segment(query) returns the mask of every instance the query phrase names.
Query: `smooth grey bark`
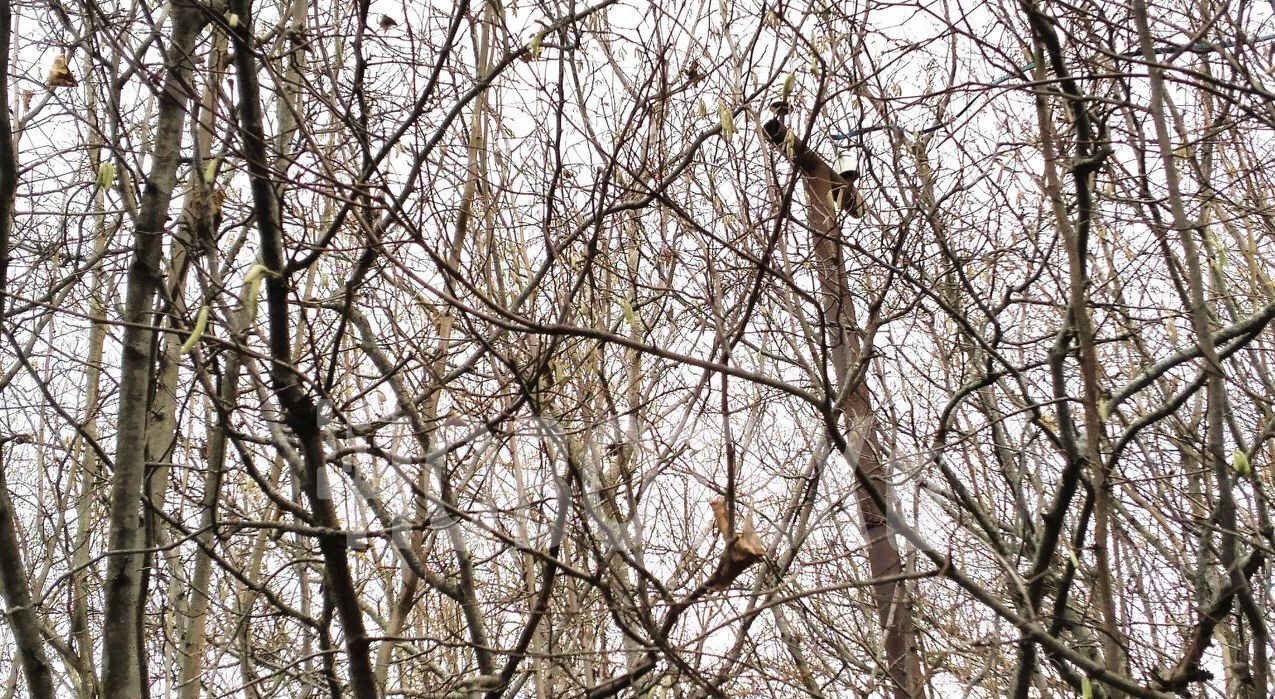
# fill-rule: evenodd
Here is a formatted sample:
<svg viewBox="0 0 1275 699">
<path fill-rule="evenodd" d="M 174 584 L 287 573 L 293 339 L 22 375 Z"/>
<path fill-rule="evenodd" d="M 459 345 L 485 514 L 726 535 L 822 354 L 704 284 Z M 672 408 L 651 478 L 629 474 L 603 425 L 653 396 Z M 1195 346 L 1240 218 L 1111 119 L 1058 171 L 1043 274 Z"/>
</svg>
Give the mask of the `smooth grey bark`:
<svg viewBox="0 0 1275 699">
<path fill-rule="evenodd" d="M 121 358 L 116 447 L 109 514 L 109 555 L 105 580 L 102 682 L 106 698 L 133 699 L 146 694 L 142 665 L 144 557 L 137 551 L 145 542 L 141 510 L 145 477 L 149 397 L 154 375 L 154 306 L 162 281 L 161 267 L 166 216 L 176 183 L 184 120 L 193 91 L 191 83 L 194 46 L 207 17 L 203 8 L 190 0 L 176 0 L 171 7 L 171 40 L 167 46 L 166 75 L 158 101 L 153 157 L 136 218 L 132 257 L 127 275 L 124 312 L 125 325 Z"/>
<path fill-rule="evenodd" d="M 1225 430 L 1228 408 L 1226 376 L 1213 336 L 1213 316 L 1201 260 L 1202 254 L 1195 236 L 1207 241 L 1204 223 L 1189 216 L 1184 203 L 1179 172 L 1173 156 L 1174 145 L 1166 117 L 1168 99 L 1163 67 L 1157 62 L 1145 0 L 1133 0 L 1132 12 L 1143 60 L 1147 63 L 1150 88 L 1148 105 L 1164 176 L 1173 229 L 1179 236 L 1186 268 L 1192 326 L 1202 361 L 1202 373 L 1206 378 L 1205 451 L 1200 460 L 1214 476 L 1216 503 L 1212 517 L 1220 537 L 1219 562 L 1226 576 L 1226 587 L 1196 612 L 1197 618 L 1183 655 L 1168 676 L 1157 680 L 1159 687 L 1184 693 L 1189 684 L 1205 676 L 1201 669 L 1203 656 L 1212 641 L 1215 627 L 1223 622 L 1237 598 L 1256 635 L 1264 638 L 1266 622 L 1253 604 L 1249 578 L 1261 564 L 1263 554 L 1259 546 L 1247 561 L 1240 554 L 1240 541 L 1237 535 L 1237 504 L 1234 496 L 1231 469 L 1225 454 Z M 1255 685 L 1244 686 L 1239 695 L 1242 699 L 1268 695 L 1268 667 L 1258 667 L 1252 677 Z"/>
<path fill-rule="evenodd" d="M 168 489 L 171 471 L 169 465 L 177 435 L 176 407 L 177 403 L 180 336 L 175 333 L 166 333 L 156 343 L 156 358 L 146 432 L 143 525 L 142 577 L 138 593 L 139 628 L 145 630 L 144 601 L 150 593 L 157 549 L 167 543 L 167 537 L 156 514 L 157 509 L 162 507 Z M 164 324 L 176 327 L 185 310 L 184 296 L 188 264 L 183 243 L 174 241 L 167 269 L 173 278 L 164 295 L 172 305 L 158 312 L 156 316 L 168 316 Z M 150 665 L 144 644 L 138 647 L 138 661 L 143 673 Z M 175 551 L 168 549 L 167 554 L 171 570 L 178 570 Z M 149 683 L 143 680 L 143 696 L 149 696 Z M 166 657 L 162 667 L 173 667 L 172 659 Z M 159 626 L 169 626 L 172 620 L 164 618 Z M 177 579 L 170 576 L 170 585 L 176 585 Z M 171 635 L 171 630 L 165 629 L 165 635 Z"/>
<path fill-rule="evenodd" d="M 91 444 L 99 440 L 98 424 L 101 408 L 101 383 L 106 336 L 105 307 L 106 271 L 99 266 L 93 270 L 88 307 L 90 322 L 84 374 L 84 404 L 80 427 L 81 436 L 77 440 L 75 449 L 79 457 L 73 480 L 78 478 L 75 533 L 71 548 L 71 571 L 68 582 L 71 592 L 70 633 L 80 663 L 75 669 L 79 676 L 76 686 L 80 699 L 94 699 L 100 692 L 94 657 L 95 634 L 90 627 L 89 597 L 90 559 L 90 532 L 94 507 L 93 493 L 104 468 L 103 461 Z M 93 215 L 95 220 L 94 259 L 103 258 L 113 230 L 108 229 L 106 209 L 106 189 L 99 187 L 93 198 Z M 102 128 L 97 116 L 98 110 L 95 90 L 90 87 L 88 117 L 93 128 L 89 161 L 97 172 L 103 160 Z"/>
<path fill-rule="evenodd" d="M 204 493 L 200 526 L 209 530 L 198 537 L 202 544 L 196 556 L 191 585 L 188 612 L 189 620 L 184 628 L 179 673 L 179 699 L 196 699 L 200 696 L 207 617 L 211 597 L 212 559 L 202 548 L 214 544 L 210 526 L 215 522 L 217 502 L 221 492 L 221 484 L 227 457 L 227 434 L 224 424 L 236 403 L 239 383 L 240 363 L 238 356 L 232 355 L 228 361 L 216 400 L 218 404 L 214 412 L 221 417 L 210 433 L 208 452 L 208 469 L 204 479 Z"/>
<path fill-rule="evenodd" d="M 237 353 L 231 353 L 226 361 L 220 384 L 213 399 L 217 404 L 209 412 L 207 462 L 199 526 L 205 530 L 196 537 L 201 545 L 197 548 L 190 578 L 186 610 L 178 633 L 180 648 L 177 665 L 178 693 L 180 699 L 198 699 L 202 688 L 203 661 L 212 576 L 212 558 L 205 549 L 213 544 L 214 536 L 211 527 L 214 523 L 227 456 L 227 426 L 230 413 L 237 403 L 241 358 Z M 193 127 L 198 139 L 199 167 L 191 174 L 189 186 L 207 188 L 212 184 L 205 182 L 204 163 L 208 163 L 212 153 L 219 90 L 212 80 L 205 85 L 198 121 Z M 222 33 L 215 37 L 207 63 L 208 70 L 213 71 L 220 66 L 226 53 L 227 39 Z M 213 248 L 205 251 L 210 260 L 209 266 L 214 287 L 222 287 L 217 250 Z M 184 221 L 205 212 L 188 210 L 183 216 Z M 231 329 L 238 337 L 244 328 L 235 327 Z M 207 194 L 198 201 L 208 201 Z"/>
</svg>

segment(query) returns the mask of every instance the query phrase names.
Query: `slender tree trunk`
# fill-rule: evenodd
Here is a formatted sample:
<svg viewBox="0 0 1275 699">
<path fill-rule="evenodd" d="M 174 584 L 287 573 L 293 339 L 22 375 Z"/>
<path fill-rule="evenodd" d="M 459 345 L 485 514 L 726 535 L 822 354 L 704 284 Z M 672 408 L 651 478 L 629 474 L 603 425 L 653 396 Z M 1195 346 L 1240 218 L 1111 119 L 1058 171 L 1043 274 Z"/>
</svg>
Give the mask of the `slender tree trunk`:
<svg viewBox="0 0 1275 699">
<path fill-rule="evenodd" d="M 200 695 L 207 614 L 212 593 L 211 586 L 212 558 L 201 548 L 197 551 L 189 595 L 188 620 L 184 630 L 178 683 L 180 699 L 197 699 Z M 221 491 L 221 482 L 226 460 L 227 434 L 222 424 L 236 403 L 239 383 L 240 362 L 236 355 L 232 355 L 227 363 L 219 393 L 215 398 L 218 404 L 213 413 L 220 416 L 209 438 L 207 473 L 204 480 L 204 496 L 200 525 L 205 530 L 215 522 L 217 504 Z M 198 536 L 203 546 L 212 546 L 215 540 L 211 531 L 205 531 Z"/>
<path fill-rule="evenodd" d="M 837 407 L 846 426 L 847 458 L 854 467 L 859 484 L 858 505 L 868 543 L 869 566 L 874 579 L 872 595 L 882 633 L 893 695 L 897 699 L 922 699 L 925 691 L 913 617 L 911 597 L 903 581 L 893 579 L 904 571 L 902 556 L 894 542 L 887 517 L 889 489 L 881 458 L 877 424 L 867 384 L 854 375 L 862 358 L 855 310 L 842 254 L 838 213 L 842 202 L 850 202 L 853 210 L 858 198 L 852 186 L 776 119 L 765 124 L 766 137 L 792 159 L 801 173 L 807 196 L 807 207 L 821 295 L 823 324 L 829 334 L 827 349 L 834 367 L 838 398 Z"/>
<path fill-rule="evenodd" d="M 224 421 L 215 417 L 209 423 L 206 472 L 200 524 L 203 530 L 197 537 L 202 544 L 196 551 L 186 609 L 176 634 L 180 644 L 175 670 L 180 699 L 196 699 L 200 690 L 206 621 L 210 592 L 211 558 L 203 547 L 212 545 L 213 532 L 205 530 L 213 524 L 226 457 L 226 434 Z M 202 249 L 208 257 L 214 288 L 222 288 L 214 242 L 199 232 L 213 215 L 207 209 L 214 183 L 207 181 L 205 171 L 214 147 L 219 74 L 226 52 L 227 38 L 220 32 L 215 35 L 206 65 L 209 72 L 200 101 L 198 119 L 191 127 L 197 138 L 198 167 L 193 170 L 189 179 L 189 191 L 199 195 L 188 195 L 181 218 L 187 242 Z M 240 356 L 232 353 L 227 360 L 221 386 L 213 398 L 219 404 L 207 412 L 211 416 L 226 416 L 233 407 L 237 396 Z M 189 257 L 186 243 L 173 241 L 170 267 L 182 270 L 171 294 L 175 311 L 182 309 L 185 282 L 189 267 L 198 263 L 195 258 Z M 182 337 L 174 335 L 166 339 L 162 356 L 169 364 L 160 385 L 160 391 L 177 386 L 178 352 Z M 170 449 L 176 426 L 172 421 L 172 428 L 150 438 L 152 449 L 157 455 Z M 175 401 L 169 400 L 163 405 L 166 422 L 175 419 Z M 163 493 L 163 485 L 152 489 L 152 499 L 157 505 Z"/>
<path fill-rule="evenodd" d="M 153 379 L 154 305 L 161 284 L 164 223 L 177 178 L 183 124 L 192 92 L 193 49 L 206 16 L 202 6 L 179 0 L 173 4 L 165 81 L 159 97 L 154 154 L 135 224 L 134 246 L 127 276 L 124 313 L 125 326 L 121 362 L 116 447 L 109 522 L 109 550 L 105 587 L 102 682 L 106 697 L 130 699 L 145 695 L 140 649 L 144 640 L 141 624 L 144 557 L 136 551 L 145 543 L 141 512 L 145 476 L 149 397 Z"/>
<path fill-rule="evenodd" d="M 1240 556 L 1237 529 L 1237 504 L 1234 496 L 1231 469 L 1224 452 L 1226 421 L 1228 412 L 1226 378 L 1213 335 L 1213 320 L 1197 237 L 1204 241 L 1208 238 L 1202 222 L 1189 219 L 1184 203 L 1179 172 L 1174 160 L 1174 148 L 1166 117 L 1167 102 L 1164 73 L 1158 66 L 1148 19 L 1148 10 L 1144 0 L 1133 0 L 1132 10 L 1143 59 L 1149 65 L 1150 93 L 1149 108 L 1164 175 L 1173 228 L 1179 236 L 1187 273 L 1191 322 L 1202 361 L 1202 371 L 1206 379 L 1206 405 L 1203 462 L 1214 477 L 1216 504 L 1213 516 L 1220 539 L 1219 558 L 1231 596 L 1238 598 L 1251 626 L 1262 630 L 1266 624 L 1251 603 L 1252 592 L 1247 574 L 1243 569 L 1244 557 Z M 1232 608 L 1233 600 L 1223 599 L 1208 609 L 1202 607 L 1197 614 L 1195 639 L 1163 685 L 1179 691 L 1196 678 L 1203 654 L 1213 635 L 1212 630 Z M 1264 686 L 1252 688 L 1255 696 L 1265 696 L 1269 690 Z M 1254 679 L 1266 683 L 1266 668 L 1260 668 Z"/>
<path fill-rule="evenodd" d="M 90 322 L 84 374 L 85 397 L 79 435 L 75 444 L 75 452 L 79 456 L 73 478 L 78 479 L 75 533 L 71 548 L 72 571 L 69 578 L 71 593 L 71 635 L 75 643 L 75 650 L 80 660 L 78 690 L 81 699 L 91 699 L 100 693 L 94 662 L 94 636 L 89 623 L 89 595 L 88 582 L 90 563 L 89 541 L 94 502 L 92 494 L 101 475 L 102 464 L 98 452 L 90 443 L 99 440 L 98 421 L 101 408 L 101 376 L 107 330 L 104 317 L 105 303 L 106 273 L 100 266 L 94 268 L 88 306 Z M 99 188 L 94 197 L 93 210 L 95 231 L 93 243 L 93 259 L 101 259 L 105 254 L 111 232 L 107 229 L 106 188 Z M 89 118 L 95 134 L 103 133 L 97 117 L 96 91 L 89 85 Z M 103 164 L 101 138 L 95 135 L 90 146 L 90 159 L 95 171 Z"/>
<path fill-rule="evenodd" d="M 54 695 L 53 677 L 39 629 L 17 529 L 16 519 L 5 476 L 3 460 L 14 442 L 12 434 L 0 437 L 0 479 L 0 592 L 4 599 L 6 616 L 15 640 L 17 651 L 30 696 L 39 699 L 52 699 Z M 5 302 L 9 288 L 10 239 L 13 226 L 18 173 L 16 151 L 12 131 L 9 102 L 9 72 L 12 16 L 10 0 L 0 0 L 0 329 L 8 324 Z"/>
<path fill-rule="evenodd" d="M 269 271 L 266 286 L 272 384 L 287 426 L 299 440 L 304 472 L 296 475 L 312 514 L 313 524 L 327 528 L 339 528 L 340 524 L 333 504 L 320 482 L 325 478 L 326 458 L 319 426 L 318 407 L 305 391 L 292 361 L 290 315 L 279 205 L 267 161 L 259 82 L 252 44 L 252 10 L 250 0 L 237 0 L 230 5 L 239 18 L 239 26 L 233 29 L 239 98 L 239 124 L 245 150 L 250 154 L 247 162 L 261 244 L 262 262 Z M 348 542 L 340 534 L 324 534 L 318 540 L 325 567 L 325 586 L 342 625 L 352 695 L 358 699 L 376 699 L 379 695 L 370 658 L 370 646 L 347 556 Z"/>
<path fill-rule="evenodd" d="M 13 634 L 23 674 L 25 675 L 29 694 L 33 699 L 51 699 L 55 696 L 51 668 L 45 652 L 36 616 L 22 553 L 22 545 L 17 536 L 15 516 L 5 476 L 3 460 L 14 441 L 10 437 L 0 447 L 0 591 L 3 595 L 7 620 Z"/>
</svg>

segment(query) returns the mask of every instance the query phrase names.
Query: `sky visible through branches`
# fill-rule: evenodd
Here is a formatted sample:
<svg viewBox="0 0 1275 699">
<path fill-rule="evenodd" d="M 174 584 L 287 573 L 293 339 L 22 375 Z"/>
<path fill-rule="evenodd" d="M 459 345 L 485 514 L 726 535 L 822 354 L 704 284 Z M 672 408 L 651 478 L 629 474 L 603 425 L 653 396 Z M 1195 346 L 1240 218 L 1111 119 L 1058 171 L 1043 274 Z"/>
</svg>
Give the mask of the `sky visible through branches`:
<svg viewBox="0 0 1275 699">
<path fill-rule="evenodd" d="M 1275 304 L 1275 5 L 1221 0 L 932 2 L 393 2 L 306 0 L 0 0 L 0 132 L 0 387 L 0 698 L 799 697 L 803 698 L 1270 697 L 1272 395 Z"/>
</svg>

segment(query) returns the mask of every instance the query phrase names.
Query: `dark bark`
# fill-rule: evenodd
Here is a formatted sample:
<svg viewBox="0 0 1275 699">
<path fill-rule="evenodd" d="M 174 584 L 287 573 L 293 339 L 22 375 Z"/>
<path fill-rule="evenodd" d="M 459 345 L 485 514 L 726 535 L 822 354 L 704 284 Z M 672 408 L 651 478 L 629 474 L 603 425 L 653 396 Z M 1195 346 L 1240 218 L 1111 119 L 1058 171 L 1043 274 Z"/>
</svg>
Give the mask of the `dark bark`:
<svg viewBox="0 0 1275 699">
<path fill-rule="evenodd" d="M 3 460 L 10 448 L 12 437 L 0 436 L 6 442 L 0 445 L 0 592 L 4 599 L 6 617 L 14 637 L 21 666 L 27 682 L 29 695 L 34 698 L 52 699 L 54 692 L 52 676 L 36 617 L 11 500 L 5 475 Z M 0 0 L 0 293 L 0 325 L 2 329 L 8 322 L 4 301 L 9 290 L 8 274 L 18 172 L 9 105 L 9 65 L 12 16 L 9 0 Z"/>
<path fill-rule="evenodd" d="M 109 516 L 109 551 L 105 587 L 102 683 L 106 698 L 134 699 L 145 694 L 145 683 L 141 666 L 144 558 L 136 552 L 144 543 L 141 509 L 144 489 L 149 399 L 154 372 L 155 302 L 162 280 L 161 268 L 166 216 L 176 183 L 184 120 L 192 93 L 193 50 L 198 36 L 207 19 L 199 5 L 178 2 L 173 4 L 165 81 L 159 96 L 153 161 L 145 183 L 135 227 L 132 257 L 127 275 L 124 311 L 125 326 L 121 360 L 116 447 Z"/>
<path fill-rule="evenodd" d="M 16 530 L 16 521 L 5 475 L 3 460 L 14 441 L 6 441 L 0 448 L 0 592 L 4 598 L 5 614 L 15 641 L 22 670 L 26 678 L 29 695 L 34 699 L 51 699 L 55 696 L 51 668 L 45 652 L 34 608 L 21 546 Z"/>
<path fill-rule="evenodd" d="M 279 206 L 267 158 L 260 92 L 252 35 L 251 0 L 235 0 L 230 6 L 239 19 L 238 26 L 232 30 L 240 102 L 238 115 L 253 197 L 253 206 L 261 241 L 262 262 L 269 271 L 266 286 L 272 385 L 288 428 L 298 439 L 305 470 L 295 475 L 309 505 L 313 524 L 323 528 L 338 529 L 340 524 L 331 501 L 319 487 L 326 461 L 315 403 L 301 386 L 301 377 L 292 363 L 289 300 L 289 280 L 286 276 Z M 358 699 L 376 699 L 378 694 L 370 659 L 370 648 L 347 556 L 348 542 L 341 534 L 323 534 L 317 538 L 325 569 L 325 586 L 342 625 L 352 695 Z"/>
</svg>

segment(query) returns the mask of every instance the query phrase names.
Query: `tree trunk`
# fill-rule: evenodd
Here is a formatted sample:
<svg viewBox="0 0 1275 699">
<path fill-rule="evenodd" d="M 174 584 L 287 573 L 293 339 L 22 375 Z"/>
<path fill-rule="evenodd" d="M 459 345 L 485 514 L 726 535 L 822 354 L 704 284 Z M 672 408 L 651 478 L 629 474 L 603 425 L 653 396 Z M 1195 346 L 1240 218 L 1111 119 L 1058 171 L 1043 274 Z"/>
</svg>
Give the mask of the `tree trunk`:
<svg viewBox="0 0 1275 699">
<path fill-rule="evenodd" d="M 206 20 L 202 6 L 178 1 L 173 5 L 166 75 L 159 98 L 154 155 L 136 220 L 132 258 L 127 275 L 124 314 L 125 326 L 121 361 L 116 446 L 109 521 L 109 551 L 105 587 L 102 681 L 105 697 L 131 699 L 145 695 L 140 649 L 144 639 L 140 622 L 145 600 L 141 599 L 144 558 L 138 551 L 144 543 L 141 509 L 144 488 L 149 396 L 153 380 L 154 308 L 156 295 L 161 285 L 164 223 L 176 183 L 183 126 L 191 91 L 192 57 L 197 37 Z"/>
<path fill-rule="evenodd" d="M 310 507 L 313 525 L 333 529 L 341 527 L 335 509 L 321 482 L 325 477 L 326 459 L 320 431 L 318 407 L 302 387 L 292 360 L 290 316 L 279 205 L 266 154 L 260 91 L 252 43 L 251 0 L 237 0 L 230 5 L 239 18 L 239 27 L 232 28 L 239 90 L 239 123 L 245 151 L 256 156 L 247 159 L 255 212 L 261 240 L 262 263 L 269 270 L 266 285 L 272 384 L 286 424 L 297 438 L 304 465 L 303 472 L 295 475 Z M 352 695 L 358 699 L 376 699 L 379 695 L 370 658 L 370 647 L 347 556 L 348 544 L 341 534 L 323 534 L 317 538 L 325 569 L 325 586 L 342 625 Z"/>
<path fill-rule="evenodd" d="M 13 441 L 6 441 L 0 448 L 0 591 L 4 598 L 7 619 L 15 640 L 22 670 L 26 678 L 29 694 L 34 699 L 52 699 L 55 695 L 50 665 L 44 650 L 21 550 L 22 546 L 17 536 L 15 517 L 4 472 L 3 459 Z"/>
<path fill-rule="evenodd" d="M 894 579 L 904 572 L 902 557 L 894 542 L 888 520 L 889 489 L 881 459 L 876 420 L 867 384 L 855 375 L 861 354 L 855 309 L 842 256 L 838 208 L 858 215 L 858 196 L 851 181 L 846 180 L 775 118 L 764 124 L 765 136 L 791 159 L 801 173 L 807 196 L 807 207 L 821 295 L 821 313 L 836 381 L 837 407 L 845 424 L 844 438 L 848 447 L 845 457 L 855 469 L 856 479 L 859 483 L 858 505 L 868 545 L 869 566 L 873 577 L 872 595 L 880 627 L 884 633 L 884 648 L 895 699 L 921 699 L 925 694 L 910 595 L 904 582 Z"/>
<path fill-rule="evenodd" d="M 3 460 L 13 442 L 12 435 L 0 435 L 0 468 L 0 592 L 4 599 L 7 618 L 17 646 L 17 652 L 31 698 L 52 699 L 54 692 L 51 670 L 40 634 L 17 530 L 17 524 L 5 476 Z M 9 291 L 8 274 L 10 255 L 10 238 L 13 226 L 18 173 L 16 151 L 13 139 L 8 96 L 11 28 L 12 22 L 11 5 L 8 0 L 0 0 L 0 328 L 8 332 L 5 300 Z"/>
</svg>

